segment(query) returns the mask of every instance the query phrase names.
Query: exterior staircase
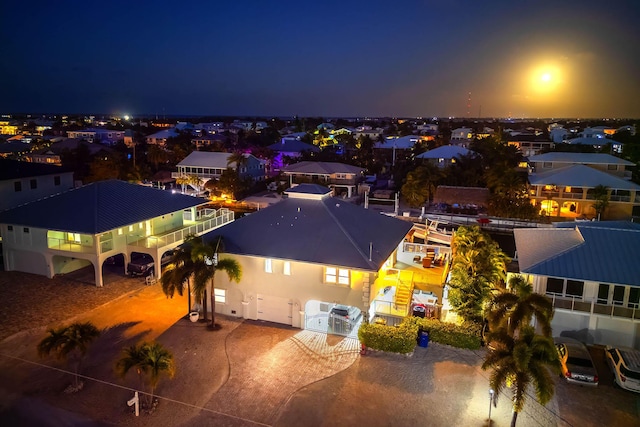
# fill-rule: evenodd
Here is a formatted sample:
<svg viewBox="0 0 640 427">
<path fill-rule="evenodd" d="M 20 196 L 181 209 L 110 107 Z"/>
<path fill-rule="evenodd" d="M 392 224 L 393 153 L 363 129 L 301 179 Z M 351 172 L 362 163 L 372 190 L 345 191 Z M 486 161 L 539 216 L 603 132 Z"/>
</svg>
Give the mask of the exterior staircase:
<svg viewBox="0 0 640 427">
<path fill-rule="evenodd" d="M 399 272 L 397 279 L 395 297 L 394 304 L 396 309 L 400 309 L 404 307 L 408 315 L 409 306 L 412 300 L 414 284 L 413 283 L 413 272 L 404 270 Z"/>
</svg>

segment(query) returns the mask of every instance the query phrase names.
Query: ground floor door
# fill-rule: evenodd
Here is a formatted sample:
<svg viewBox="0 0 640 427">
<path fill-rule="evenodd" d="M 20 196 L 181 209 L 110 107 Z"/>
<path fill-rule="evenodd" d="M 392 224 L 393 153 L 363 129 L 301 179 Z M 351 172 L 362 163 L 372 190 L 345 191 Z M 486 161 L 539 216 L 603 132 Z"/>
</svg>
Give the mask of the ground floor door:
<svg viewBox="0 0 640 427">
<path fill-rule="evenodd" d="M 258 320 L 262 320 L 289 325 L 292 325 L 292 303 L 289 298 L 285 298 L 258 294 L 257 299 L 257 316 Z"/>
</svg>

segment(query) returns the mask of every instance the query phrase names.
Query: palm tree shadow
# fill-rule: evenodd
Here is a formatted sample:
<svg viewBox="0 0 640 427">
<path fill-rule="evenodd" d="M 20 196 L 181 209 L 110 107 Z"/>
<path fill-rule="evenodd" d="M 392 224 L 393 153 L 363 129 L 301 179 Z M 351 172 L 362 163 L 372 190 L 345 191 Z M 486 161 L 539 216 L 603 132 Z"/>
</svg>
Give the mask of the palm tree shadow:
<svg viewBox="0 0 640 427">
<path fill-rule="evenodd" d="M 101 371 L 101 367 L 108 366 L 111 371 L 113 363 L 124 349 L 142 340 L 151 330 L 142 331 L 134 335 L 127 336 L 126 331 L 140 323 L 142 321 L 133 321 L 120 323 L 103 329 L 100 335 L 92 344 L 88 351 L 83 365 L 92 371 Z"/>
</svg>

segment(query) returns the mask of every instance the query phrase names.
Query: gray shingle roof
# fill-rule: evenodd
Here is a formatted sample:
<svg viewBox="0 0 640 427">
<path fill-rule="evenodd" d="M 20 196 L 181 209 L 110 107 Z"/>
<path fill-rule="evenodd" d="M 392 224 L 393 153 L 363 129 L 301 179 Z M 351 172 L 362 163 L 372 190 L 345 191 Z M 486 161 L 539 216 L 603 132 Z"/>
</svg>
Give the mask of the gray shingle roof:
<svg viewBox="0 0 640 427">
<path fill-rule="evenodd" d="M 199 198 L 115 180 L 110 180 L 90 184 L 20 206 L 0 213 L 0 223 L 62 231 L 89 234 L 97 234 L 144 221 L 156 217 L 207 203 L 206 199 Z"/>
<path fill-rule="evenodd" d="M 231 223 L 204 236 L 205 241 L 221 234 L 224 240 L 226 252 L 236 254 L 288 260 L 334 266 L 338 266 L 367 271 L 378 271 L 382 265 L 412 227 L 411 223 L 383 215 L 333 197 L 325 197 L 321 199 L 290 198 Z M 371 262 L 369 259 L 370 243 L 372 243 Z"/>
<path fill-rule="evenodd" d="M 342 173 L 359 174 L 365 170 L 362 168 L 346 164 L 335 162 L 319 162 L 303 161 L 288 166 L 282 169 L 283 172 L 298 173 L 315 174 L 328 175 L 336 173 Z"/>
<path fill-rule="evenodd" d="M 637 257 L 640 252 L 640 228 L 596 226 L 590 223 L 579 223 L 573 228 L 517 229 L 514 232 L 520 272 L 546 276 L 624 285 L 640 286 L 640 264 Z"/>
<path fill-rule="evenodd" d="M 634 183 L 588 166 L 579 164 L 562 168 L 554 169 L 544 172 L 529 175 L 529 182 L 533 185 L 550 185 L 580 187 L 592 188 L 602 184 L 612 189 L 621 189 L 625 190 L 640 189 L 640 185 Z"/>
<path fill-rule="evenodd" d="M 195 151 L 191 153 L 176 166 L 200 167 L 215 168 L 220 168 L 225 169 L 229 166 L 228 161 L 229 157 L 233 154 L 222 152 L 211 152 Z"/>
</svg>

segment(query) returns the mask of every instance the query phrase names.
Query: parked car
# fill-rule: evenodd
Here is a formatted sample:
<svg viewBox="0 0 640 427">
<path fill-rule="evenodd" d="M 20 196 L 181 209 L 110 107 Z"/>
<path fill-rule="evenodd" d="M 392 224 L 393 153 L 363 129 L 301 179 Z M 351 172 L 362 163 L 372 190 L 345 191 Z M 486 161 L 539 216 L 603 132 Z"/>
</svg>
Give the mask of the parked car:
<svg viewBox="0 0 640 427">
<path fill-rule="evenodd" d="M 357 322 L 362 314 L 360 310 L 355 307 L 336 304 L 331 310 L 329 315 L 330 319 L 334 322 L 341 322 L 347 326 L 350 330 Z"/>
<path fill-rule="evenodd" d="M 613 373 L 615 383 L 622 388 L 632 391 L 640 393 L 640 351 L 634 349 L 621 347 L 616 348 L 608 346 L 605 349 L 605 357 Z"/>
<path fill-rule="evenodd" d="M 128 263 L 127 268 L 127 273 L 133 276 L 147 276 L 153 274 L 155 268 L 153 259 L 151 255 L 145 254 L 138 254 L 133 256 L 132 255 L 132 260 Z M 174 254 L 173 251 L 167 251 L 162 255 L 161 260 L 161 267 L 171 262 Z"/>
<path fill-rule="evenodd" d="M 583 385 L 598 386 L 598 375 L 592 359 L 588 350 L 582 342 L 574 339 L 563 337 L 554 338 L 554 342 L 558 351 L 562 374 L 568 382 Z"/>
</svg>

